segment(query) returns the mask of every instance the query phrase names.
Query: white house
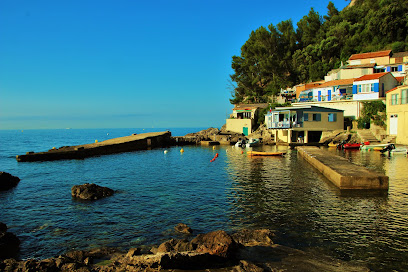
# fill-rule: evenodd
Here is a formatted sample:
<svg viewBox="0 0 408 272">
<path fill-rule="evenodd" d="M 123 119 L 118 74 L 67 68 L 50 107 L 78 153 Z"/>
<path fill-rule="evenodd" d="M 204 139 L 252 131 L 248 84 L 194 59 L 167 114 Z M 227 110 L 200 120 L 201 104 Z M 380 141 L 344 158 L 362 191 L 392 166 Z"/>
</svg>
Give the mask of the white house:
<svg viewBox="0 0 408 272">
<path fill-rule="evenodd" d="M 369 75 L 365 75 L 361 77 L 354 80 L 353 87 L 353 100 L 373 100 L 385 97 L 385 92 L 397 86 L 398 82 L 396 78 L 389 71 L 384 73 L 378 73 Z"/>
</svg>

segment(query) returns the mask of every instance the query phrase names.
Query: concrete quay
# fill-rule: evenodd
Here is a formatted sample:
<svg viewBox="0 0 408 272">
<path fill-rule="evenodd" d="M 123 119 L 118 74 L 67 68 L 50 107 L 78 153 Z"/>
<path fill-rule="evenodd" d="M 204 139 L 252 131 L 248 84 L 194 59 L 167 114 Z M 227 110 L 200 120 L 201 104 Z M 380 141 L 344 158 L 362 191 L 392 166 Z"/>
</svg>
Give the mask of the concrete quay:
<svg viewBox="0 0 408 272">
<path fill-rule="evenodd" d="M 388 190 L 389 186 L 389 177 L 369 170 L 363 166 L 359 166 L 350 162 L 344 158 L 330 153 L 317 147 L 309 146 L 297 146 L 298 155 L 302 157 L 326 177 L 341 190 L 359 189 L 360 190 Z"/>
<path fill-rule="evenodd" d="M 66 146 L 44 152 L 28 152 L 24 155 L 17 155 L 16 158 L 18 162 L 47 161 L 70 159 L 83 159 L 89 157 L 96 156 L 141 150 L 172 145 L 174 141 L 171 137 L 171 132 L 166 131 L 164 132 L 157 132 L 132 135 L 118 138 L 110 139 L 105 141 L 94 143 L 75 146 Z"/>
</svg>

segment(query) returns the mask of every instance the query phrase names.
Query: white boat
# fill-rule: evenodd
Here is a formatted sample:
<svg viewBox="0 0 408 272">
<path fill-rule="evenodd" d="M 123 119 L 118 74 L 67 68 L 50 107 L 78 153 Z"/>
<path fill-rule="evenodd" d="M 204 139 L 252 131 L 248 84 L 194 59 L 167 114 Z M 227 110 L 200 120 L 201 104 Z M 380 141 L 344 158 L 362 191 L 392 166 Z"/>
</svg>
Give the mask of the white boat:
<svg viewBox="0 0 408 272">
<path fill-rule="evenodd" d="M 373 150 L 376 148 L 384 148 L 388 146 L 390 144 L 376 144 L 372 145 L 364 145 L 360 146 L 360 150 L 364 151 Z"/>
<path fill-rule="evenodd" d="M 245 147 L 246 145 L 246 140 L 244 139 L 240 140 L 242 139 L 238 140 L 238 141 L 235 145 L 235 147 Z"/>
<path fill-rule="evenodd" d="M 250 141 L 246 143 L 246 146 L 247 148 L 257 146 L 260 144 L 260 140 L 258 139 L 254 139 L 250 138 L 249 140 Z"/>
</svg>

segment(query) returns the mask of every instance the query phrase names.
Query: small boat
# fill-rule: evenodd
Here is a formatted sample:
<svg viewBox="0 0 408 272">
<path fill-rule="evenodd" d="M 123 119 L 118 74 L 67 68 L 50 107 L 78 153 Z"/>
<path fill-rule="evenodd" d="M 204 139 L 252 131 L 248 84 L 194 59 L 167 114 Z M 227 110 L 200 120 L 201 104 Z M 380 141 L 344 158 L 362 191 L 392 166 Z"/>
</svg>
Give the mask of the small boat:
<svg viewBox="0 0 408 272">
<path fill-rule="evenodd" d="M 246 142 L 245 139 L 240 140 L 242 139 L 240 139 L 235 145 L 235 147 L 245 147 L 246 146 Z"/>
<path fill-rule="evenodd" d="M 375 150 L 377 149 L 375 148 L 382 148 L 379 150 L 381 150 L 389 145 L 390 144 L 376 144 L 374 145 L 362 145 L 360 148 L 360 150 L 364 151 Z"/>
<path fill-rule="evenodd" d="M 328 147 L 337 147 L 338 145 L 338 144 L 331 142 L 328 144 Z"/>
<path fill-rule="evenodd" d="M 254 139 L 250 138 L 248 142 L 247 141 L 246 146 L 247 148 L 252 147 L 258 146 L 260 144 L 260 140 L 258 139 Z"/>
<path fill-rule="evenodd" d="M 255 151 L 251 151 L 247 152 L 248 156 L 282 156 L 286 154 L 286 152 L 271 152 Z"/>
<path fill-rule="evenodd" d="M 393 154 L 394 155 L 400 154 L 405 155 L 407 155 L 408 153 L 408 149 L 404 147 L 400 148 L 396 148 L 394 144 L 390 144 L 382 150 L 380 151 L 383 153 L 388 152 L 389 155 Z"/>
<path fill-rule="evenodd" d="M 343 144 L 343 149 L 359 149 L 361 145 L 361 143 L 345 143 L 347 144 Z"/>
</svg>

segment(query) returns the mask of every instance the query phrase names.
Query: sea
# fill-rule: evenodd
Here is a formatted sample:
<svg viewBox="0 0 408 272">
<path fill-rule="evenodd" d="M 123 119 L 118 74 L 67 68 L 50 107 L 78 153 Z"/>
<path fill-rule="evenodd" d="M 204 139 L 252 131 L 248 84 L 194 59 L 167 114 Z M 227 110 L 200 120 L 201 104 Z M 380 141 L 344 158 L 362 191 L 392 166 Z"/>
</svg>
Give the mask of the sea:
<svg viewBox="0 0 408 272">
<path fill-rule="evenodd" d="M 175 237 L 174 226 L 181 222 L 189 225 L 196 234 L 222 229 L 231 232 L 246 228 L 267 228 L 275 231 L 274 243 L 365 265 L 372 271 L 408 271 L 408 158 L 403 155 L 389 157 L 378 152 L 340 151 L 332 148 L 328 151 L 344 157 L 352 162 L 389 176 L 390 183 L 389 192 L 341 192 L 297 154 L 296 150 L 283 146 L 261 146 L 253 150 L 275 151 L 282 150 L 288 153 L 283 157 L 270 157 L 258 158 L 246 156 L 247 150 L 230 146 L 203 147 L 199 146 L 177 146 L 94 157 L 81 160 L 66 160 L 43 162 L 16 162 L 16 156 L 31 151 L 39 152 L 63 146 L 90 143 L 138 133 L 170 130 L 173 136 L 182 136 L 191 132 L 196 132 L 204 128 L 152 128 L 148 129 L 70 129 L 48 130 L 0 130 L 0 170 L 19 177 L 22 181 L 13 189 L 0 193 L 0 221 L 8 225 L 9 231 L 17 235 L 21 241 L 20 259 L 53 257 L 74 249 L 87 249 L 104 246 L 117 247 L 125 250 L 130 248 L 157 244 Z M 110 197 L 96 201 L 79 201 L 71 197 L 71 186 L 86 183 L 94 183 L 114 189 L 116 193 Z M 218 152 L 218 157 L 211 161 Z"/>
</svg>

